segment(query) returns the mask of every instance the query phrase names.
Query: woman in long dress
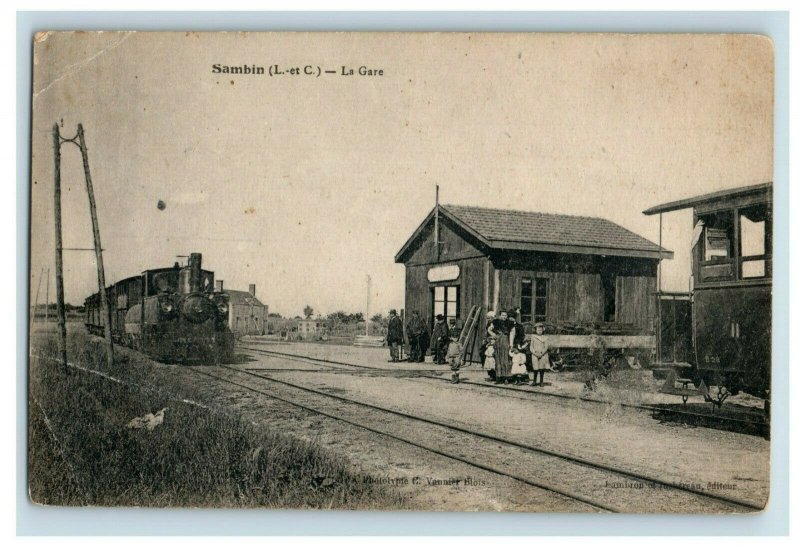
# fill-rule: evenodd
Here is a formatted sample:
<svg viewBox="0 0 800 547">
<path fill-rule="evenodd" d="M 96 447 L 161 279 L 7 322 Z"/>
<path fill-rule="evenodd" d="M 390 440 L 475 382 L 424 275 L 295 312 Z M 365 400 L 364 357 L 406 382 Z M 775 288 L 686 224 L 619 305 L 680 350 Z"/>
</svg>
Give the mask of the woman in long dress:
<svg viewBox="0 0 800 547">
<path fill-rule="evenodd" d="M 497 319 L 493 321 L 488 330 L 495 338 L 495 349 L 494 351 L 496 372 L 495 383 L 501 383 L 507 382 L 510 375 L 511 365 L 509 350 L 510 350 L 509 337 L 510 327 L 507 312 L 502 311 Z"/>
<path fill-rule="evenodd" d="M 494 381 L 496 378 L 495 353 L 495 337 L 492 333 L 491 329 L 492 323 L 495 318 L 495 312 L 490 310 L 486 313 L 485 334 L 485 338 L 480 348 L 482 367 L 486 370 L 490 380 Z"/>
</svg>

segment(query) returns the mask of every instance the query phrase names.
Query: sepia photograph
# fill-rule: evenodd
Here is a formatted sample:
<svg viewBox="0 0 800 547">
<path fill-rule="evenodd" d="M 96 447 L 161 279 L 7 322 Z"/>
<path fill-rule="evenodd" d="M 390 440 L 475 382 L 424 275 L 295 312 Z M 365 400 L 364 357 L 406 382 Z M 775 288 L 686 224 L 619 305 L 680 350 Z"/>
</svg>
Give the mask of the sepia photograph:
<svg viewBox="0 0 800 547">
<path fill-rule="evenodd" d="M 40 506 L 550 513 L 727 514 L 762 513 L 770 502 L 775 52 L 771 38 L 754 34 L 672 34 L 461 32 L 225 32 L 43 31 L 32 39 L 27 489 L 30 501 Z"/>
</svg>

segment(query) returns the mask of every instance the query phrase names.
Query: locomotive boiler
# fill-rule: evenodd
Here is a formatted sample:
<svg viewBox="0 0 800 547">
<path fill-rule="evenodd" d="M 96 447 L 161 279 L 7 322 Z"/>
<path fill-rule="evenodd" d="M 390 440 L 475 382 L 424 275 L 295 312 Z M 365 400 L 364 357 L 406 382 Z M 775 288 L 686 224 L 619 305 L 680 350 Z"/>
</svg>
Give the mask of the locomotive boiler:
<svg viewBox="0 0 800 547">
<path fill-rule="evenodd" d="M 191 253 L 186 266 L 182 267 L 177 263 L 172 267 L 146 270 L 140 275 L 122 280 L 107 288 L 112 336 L 115 342 L 134 348 L 161 362 L 193 364 L 228 362 L 233 358 L 234 337 L 228 324 L 229 296 L 221 292 L 214 291 L 214 273 L 201 268 L 202 258 L 201 253 Z M 99 291 L 85 300 L 86 326 L 90 333 L 103 335 L 104 323 Z"/>
</svg>

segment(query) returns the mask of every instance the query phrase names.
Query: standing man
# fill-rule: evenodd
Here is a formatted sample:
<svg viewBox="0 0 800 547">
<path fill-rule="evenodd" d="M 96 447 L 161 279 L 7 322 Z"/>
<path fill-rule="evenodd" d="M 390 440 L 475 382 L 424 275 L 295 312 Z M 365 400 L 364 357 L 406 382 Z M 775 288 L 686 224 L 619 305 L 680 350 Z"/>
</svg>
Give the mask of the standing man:
<svg viewBox="0 0 800 547">
<path fill-rule="evenodd" d="M 432 334 L 432 339 L 434 355 L 434 362 L 437 364 L 445 364 L 445 360 L 449 342 L 449 328 L 442 313 L 436 316 Z"/>
<path fill-rule="evenodd" d="M 390 347 L 390 357 L 389 362 L 399 362 L 399 348 L 403 341 L 403 327 L 402 322 L 398 316 L 396 310 L 393 309 L 389 311 L 389 319 L 386 340 L 387 345 Z"/>
<path fill-rule="evenodd" d="M 417 362 L 424 362 L 427 353 L 430 346 L 430 340 L 431 334 L 426 321 L 424 317 L 420 317 L 421 330 L 421 334 L 419 340 L 420 350 Z"/>
<path fill-rule="evenodd" d="M 423 337 L 426 327 L 421 319 L 418 311 L 414 310 L 407 324 L 406 330 L 408 337 L 410 346 L 409 361 L 414 362 L 420 362 L 424 361 Z"/>
</svg>

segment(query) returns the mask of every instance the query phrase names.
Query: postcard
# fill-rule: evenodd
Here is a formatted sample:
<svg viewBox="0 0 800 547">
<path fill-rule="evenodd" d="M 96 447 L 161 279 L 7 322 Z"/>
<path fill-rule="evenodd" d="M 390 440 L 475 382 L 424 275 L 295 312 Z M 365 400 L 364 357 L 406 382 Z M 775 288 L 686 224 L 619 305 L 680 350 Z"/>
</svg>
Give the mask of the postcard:
<svg viewBox="0 0 800 547">
<path fill-rule="evenodd" d="M 28 491 L 35 504 L 69 506 L 718 514 L 760 512 L 769 503 L 772 299 L 774 50 L 769 37 L 739 34 L 444 33 L 44 32 L 33 37 L 28 438 Z"/>
</svg>

